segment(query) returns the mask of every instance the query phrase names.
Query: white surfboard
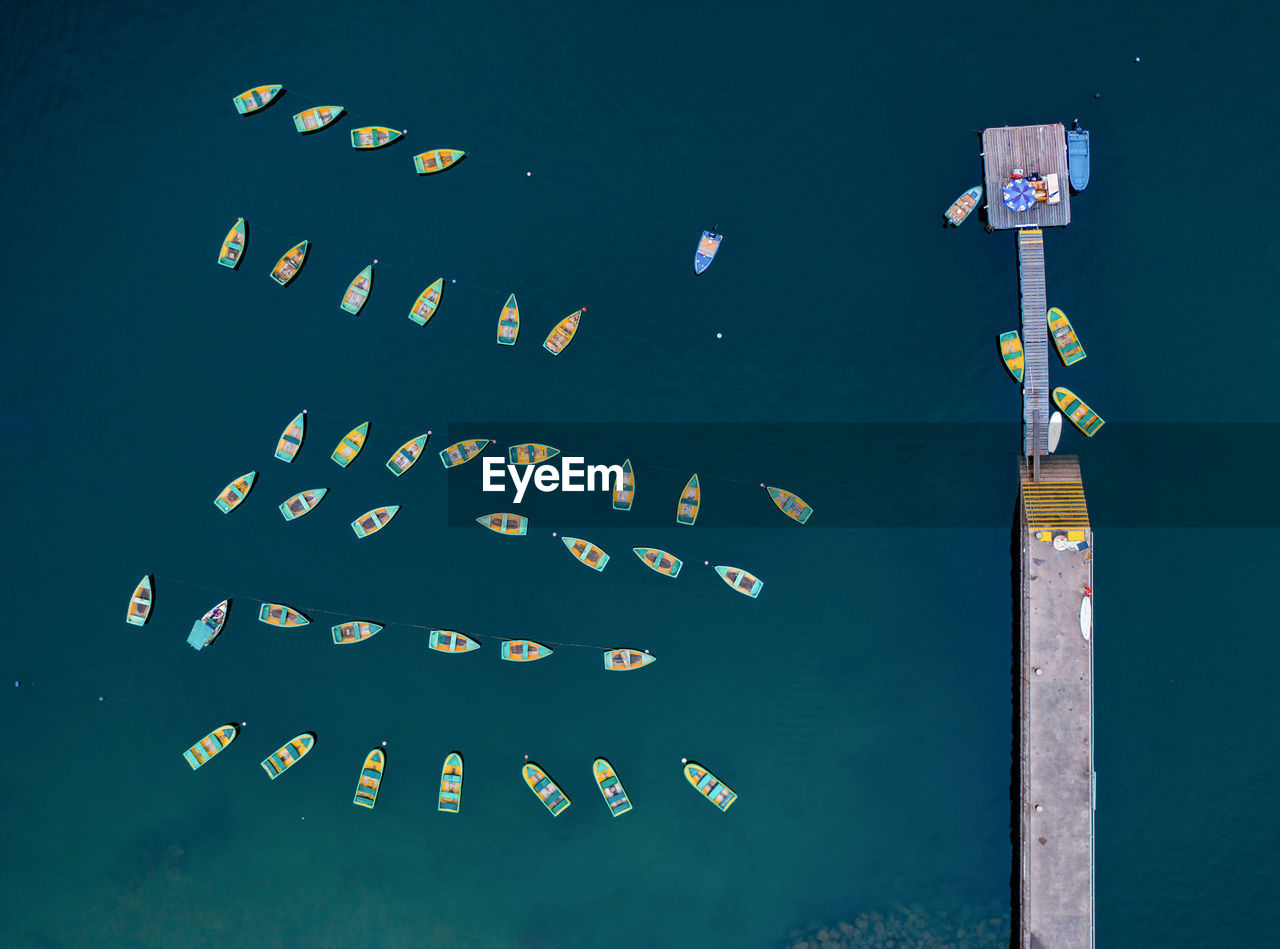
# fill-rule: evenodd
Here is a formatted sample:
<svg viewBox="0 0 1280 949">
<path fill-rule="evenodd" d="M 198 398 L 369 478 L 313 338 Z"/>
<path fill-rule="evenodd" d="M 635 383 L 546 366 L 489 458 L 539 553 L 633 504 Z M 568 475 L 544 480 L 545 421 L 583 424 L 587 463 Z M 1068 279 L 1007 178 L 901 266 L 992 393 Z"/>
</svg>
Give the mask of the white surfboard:
<svg viewBox="0 0 1280 949">
<path fill-rule="evenodd" d="M 1061 412 L 1054 411 L 1049 421 L 1047 437 L 1047 447 L 1049 453 L 1053 453 L 1057 448 L 1061 435 L 1063 418 Z"/>
<path fill-rule="evenodd" d="M 1082 601 L 1080 612 L 1080 626 L 1083 637 L 1086 641 L 1090 640 L 1092 623 L 1092 600 L 1091 596 L 1085 596 Z"/>
</svg>

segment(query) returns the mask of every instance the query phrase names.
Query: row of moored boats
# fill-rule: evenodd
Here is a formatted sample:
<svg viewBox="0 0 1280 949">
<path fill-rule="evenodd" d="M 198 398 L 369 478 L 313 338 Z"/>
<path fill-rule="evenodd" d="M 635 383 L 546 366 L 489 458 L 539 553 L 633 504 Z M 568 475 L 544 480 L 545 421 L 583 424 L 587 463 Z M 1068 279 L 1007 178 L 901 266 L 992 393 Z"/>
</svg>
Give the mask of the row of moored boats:
<svg viewBox="0 0 1280 949">
<path fill-rule="evenodd" d="M 1070 321 L 1061 309 L 1053 307 L 1046 311 L 1048 330 L 1064 366 L 1069 367 L 1086 358 L 1086 354 Z M 1053 401 L 1070 422 L 1086 436 L 1092 437 L 1106 422 L 1073 392 L 1065 387 L 1055 387 L 1051 394 Z M 1025 371 L 1025 357 L 1021 338 L 1017 330 L 999 334 L 1000 352 L 1006 367 L 1015 380 L 1022 383 Z M 1049 436 L 1051 446 L 1056 446 L 1056 436 L 1062 426 L 1059 417 L 1049 421 Z"/>
</svg>

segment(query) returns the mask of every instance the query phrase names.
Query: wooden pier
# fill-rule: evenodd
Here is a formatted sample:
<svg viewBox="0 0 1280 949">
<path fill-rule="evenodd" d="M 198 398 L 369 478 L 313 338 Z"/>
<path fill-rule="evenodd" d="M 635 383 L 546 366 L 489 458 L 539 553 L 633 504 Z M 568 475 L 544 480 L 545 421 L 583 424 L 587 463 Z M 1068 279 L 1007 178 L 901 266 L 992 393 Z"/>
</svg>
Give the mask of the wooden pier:
<svg viewBox="0 0 1280 949">
<path fill-rule="evenodd" d="M 1077 457 L 1055 455 L 1040 461 L 1040 481 L 1033 481 L 1033 468 L 1025 458 L 1020 463 L 1019 543 L 1021 604 L 1018 661 L 1020 717 L 1019 799 L 1018 940 L 1019 949 L 1092 949 L 1094 942 L 1094 814 L 1096 786 L 1093 759 L 1093 626 L 1082 629 L 1081 611 L 1086 595 L 1092 608 L 1094 542 Z"/>
<path fill-rule="evenodd" d="M 1070 223 L 1070 193 L 1066 133 L 1062 122 L 1047 125 L 989 128 L 982 133 L 982 146 L 984 162 L 984 184 L 988 225 L 993 229 L 1064 226 Z M 1058 176 L 1060 200 L 1059 204 L 1037 203 L 1026 211 L 1014 212 L 1003 204 L 1002 190 L 1015 169 L 1027 175 L 1038 173 L 1043 176 L 1054 174 Z"/>
<path fill-rule="evenodd" d="M 1030 456 L 1048 454 L 1047 431 L 1050 416 L 1048 374 L 1049 365 L 1043 231 L 1038 229 L 1021 229 L 1018 234 L 1019 277 L 1021 300 L 1021 326 L 1025 366 L 1023 382 L 1023 454 Z"/>
</svg>

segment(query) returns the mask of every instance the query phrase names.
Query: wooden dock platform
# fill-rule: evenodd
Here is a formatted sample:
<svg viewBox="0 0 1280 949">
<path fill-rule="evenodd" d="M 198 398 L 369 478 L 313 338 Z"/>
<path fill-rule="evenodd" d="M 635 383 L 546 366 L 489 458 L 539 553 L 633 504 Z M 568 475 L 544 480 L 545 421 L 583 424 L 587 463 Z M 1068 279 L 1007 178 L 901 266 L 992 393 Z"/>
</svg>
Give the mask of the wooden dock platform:
<svg viewBox="0 0 1280 949">
<path fill-rule="evenodd" d="M 1032 465 L 1024 458 L 1020 464 L 1020 630 L 1018 656 L 1020 718 L 1018 920 L 1020 949 L 1092 949 L 1094 942 L 1094 816 L 1096 785 L 1093 757 L 1093 629 L 1087 639 L 1081 629 L 1081 606 L 1087 590 L 1092 598 L 1094 542 L 1076 456 L 1052 456 L 1041 461 L 1040 482 L 1032 482 Z M 1056 549 L 1051 537 L 1067 535 L 1084 536 L 1087 550 Z M 1050 541 L 1040 539 L 1047 530 Z"/>
<path fill-rule="evenodd" d="M 1024 351 L 1025 369 L 1022 387 L 1023 397 L 1023 454 L 1030 456 L 1036 451 L 1032 433 L 1038 433 L 1040 455 L 1047 455 L 1048 423 L 1050 417 L 1048 373 L 1049 363 L 1043 231 L 1039 229 L 1025 229 L 1018 232 L 1018 250 L 1021 305 L 1021 329 Z"/>
<path fill-rule="evenodd" d="M 988 225 L 993 229 L 1064 226 L 1070 223 L 1070 190 L 1065 127 L 1061 122 L 1047 125 L 989 128 L 982 132 L 982 153 L 984 161 L 984 185 Z M 1015 169 L 1021 169 L 1024 174 L 1058 175 L 1060 204 L 1038 203 L 1027 211 L 1015 212 L 1005 207 L 1002 197 L 1002 189 Z"/>
</svg>

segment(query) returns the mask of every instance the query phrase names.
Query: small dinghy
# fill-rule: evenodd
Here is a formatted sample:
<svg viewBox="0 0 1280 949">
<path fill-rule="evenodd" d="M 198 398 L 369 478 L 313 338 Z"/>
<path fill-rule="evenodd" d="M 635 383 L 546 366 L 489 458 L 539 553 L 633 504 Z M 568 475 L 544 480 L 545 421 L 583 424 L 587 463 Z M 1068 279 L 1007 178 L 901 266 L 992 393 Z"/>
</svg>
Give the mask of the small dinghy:
<svg viewBox="0 0 1280 949">
<path fill-rule="evenodd" d="M 646 651 L 628 648 L 621 648 L 604 651 L 603 660 L 605 668 L 610 671 L 629 671 L 641 668 L 655 661 L 657 659 Z"/>
<path fill-rule="evenodd" d="M 402 136 L 402 131 L 380 126 L 368 126 L 351 130 L 351 143 L 353 148 L 366 150 L 379 148 L 394 142 Z"/>
<path fill-rule="evenodd" d="M 363 641 L 371 637 L 384 628 L 379 624 L 362 621 L 353 621 L 331 627 L 334 644 L 349 644 Z"/>
<path fill-rule="evenodd" d="M 596 545 L 583 539 L 566 536 L 561 539 L 566 547 L 580 562 L 598 571 L 602 571 L 608 563 L 609 555 Z"/>
<path fill-rule="evenodd" d="M 953 204 L 944 212 L 944 216 L 951 226 L 959 226 L 977 207 L 983 193 L 982 187 L 975 185 L 959 196 Z"/>
<path fill-rule="evenodd" d="M 143 577 L 134 590 L 127 612 L 127 622 L 133 625 L 142 626 L 146 624 L 153 605 L 153 593 L 151 577 L 148 575 Z"/>
<path fill-rule="evenodd" d="M 309 242 L 304 240 L 288 250 L 278 261 L 272 269 L 270 276 L 281 286 L 287 286 L 297 274 L 305 261 L 309 247 Z"/>
<path fill-rule="evenodd" d="M 619 778 L 609 762 L 603 758 L 597 758 L 593 763 L 593 775 L 612 816 L 617 817 L 633 809 L 632 805 Z"/>
<path fill-rule="evenodd" d="M 345 468 L 355 459 L 361 450 L 366 440 L 369 424 L 367 420 L 349 431 L 331 453 L 331 457 L 334 462 Z"/>
<path fill-rule="evenodd" d="M 796 495 L 783 489 L 771 486 L 766 486 L 767 492 L 777 507 L 786 515 L 800 524 L 804 525 L 812 514 L 812 508 Z"/>
<path fill-rule="evenodd" d="M 283 604 L 263 603 L 260 608 L 259 619 L 262 623 L 279 627 L 296 627 L 308 625 L 311 620 L 296 610 Z"/>
<path fill-rule="evenodd" d="M 305 515 L 315 508 L 327 493 L 327 488 L 319 488 L 315 489 L 307 489 L 296 494 L 278 506 L 285 520 L 289 521 Z"/>
<path fill-rule="evenodd" d="M 623 474 L 621 484 L 616 486 L 612 493 L 612 509 L 624 511 L 630 510 L 634 499 L 635 485 L 633 468 L 629 458 L 624 460 L 622 467 Z"/>
<path fill-rule="evenodd" d="M 212 643 L 220 633 L 225 624 L 229 607 L 229 600 L 223 600 L 194 623 L 187 640 L 188 644 L 198 651 Z"/>
<path fill-rule="evenodd" d="M 264 85 L 251 88 L 234 97 L 233 101 L 238 112 L 242 115 L 250 114 L 264 108 L 271 103 L 284 87 L 278 85 Z"/>
<path fill-rule="evenodd" d="M 707 769 L 693 762 L 685 762 L 684 771 L 686 778 L 692 786 L 722 811 L 726 811 L 736 801 L 737 795 L 726 785 Z"/>
<path fill-rule="evenodd" d="M 1056 307 L 1048 309 L 1046 316 L 1048 328 L 1051 334 L 1055 345 L 1065 366 L 1070 366 L 1086 358 L 1086 354 L 1082 347 L 1070 322 L 1062 311 Z"/>
<path fill-rule="evenodd" d="M 546 445 L 535 443 L 526 443 L 508 447 L 509 462 L 513 465 L 530 465 L 544 462 L 560 454 L 559 449 Z"/>
<path fill-rule="evenodd" d="M 583 310 L 579 309 L 567 316 L 558 323 L 548 335 L 543 345 L 545 349 L 553 355 L 559 355 L 568 345 L 572 340 L 578 329 Z"/>
<path fill-rule="evenodd" d="M 528 523 L 527 517 L 506 513 L 495 513 L 475 518 L 477 523 L 499 534 L 522 536 L 526 535 Z"/>
<path fill-rule="evenodd" d="M 512 640 L 501 643 L 501 658 L 508 661 L 527 662 L 545 658 L 553 654 L 554 650 L 537 642 L 526 640 Z"/>
<path fill-rule="evenodd" d="M 353 800 L 354 804 L 371 809 L 375 806 L 385 766 L 385 754 L 381 748 L 375 748 L 369 752 L 365 759 L 358 779 L 357 786 Z"/>
<path fill-rule="evenodd" d="M 1055 452 L 1060 440 L 1062 428 L 1062 423 L 1063 417 L 1060 411 L 1054 411 L 1049 420 L 1047 440 L 1047 449 L 1049 453 Z"/>
<path fill-rule="evenodd" d="M 716 565 L 714 569 L 728 585 L 736 591 L 752 598 L 757 598 L 765 583 L 738 567 Z"/>
<path fill-rule="evenodd" d="M 447 468 L 455 467 L 463 464 L 480 454 L 489 443 L 488 439 L 472 439 L 455 443 L 439 453 L 443 466 Z"/>
<path fill-rule="evenodd" d="M 395 454 L 386 462 L 386 466 L 394 475 L 398 477 L 407 471 L 418 460 L 429 438 L 429 433 L 425 433 L 408 441 L 397 450 Z"/>
<path fill-rule="evenodd" d="M 1085 190 L 1089 181 L 1090 171 L 1090 133 L 1080 127 L 1077 118 L 1070 129 L 1066 132 L 1068 152 L 1068 176 L 1071 189 L 1077 192 Z"/>
<path fill-rule="evenodd" d="M 374 508 L 350 523 L 358 538 L 364 538 L 380 530 L 388 524 L 400 509 L 398 505 Z"/>
<path fill-rule="evenodd" d="M 999 344 L 1002 359 L 1008 371 L 1017 382 L 1023 382 L 1025 367 L 1025 360 L 1023 346 L 1017 330 L 999 334 Z"/>
<path fill-rule="evenodd" d="M 656 548 L 634 547 L 633 552 L 648 566 L 656 572 L 673 578 L 677 577 L 682 565 L 682 561 L 666 551 Z"/>
<path fill-rule="evenodd" d="M 343 114 L 344 110 L 341 106 L 324 105 L 305 110 L 293 116 L 295 127 L 299 133 L 306 134 L 325 128 Z"/>
<path fill-rule="evenodd" d="M 467 636 L 457 631 L 432 629 L 429 636 L 429 647 L 434 650 L 449 653 L 463 653 L 473 651 L 481 648 L 479 643 Z"/>
<path fill-rule="evenodd" d="M 438 278 L 421 293 L 410 310 L 407 318 L 424 327 L 434 314 L 442 297 L 443 278 Z"/>
<path fill-rule="evenodd" d="M 300 447 L 305 434 L 306 410 L 303 410 L 291 420 L 281 434 L 274 454 L 276 458 L 287 463 L 291 463 Z"/>
<path fill-rule="evenodd" d="M 428 151 L 415 155 L 413 159 L 416 171 L 421 175 L 431 174 L 445 170 L 462 159 L 466 155 L 465 151 L 454 149 L 443 148 Z"/>
<path fill-rule="evenodd" d="M 373 271 L 372 265 L 368 265 L 356 275 L 349 285 L 340 304 L 340 308 L 353 315 L 358 315 L 367 301 L 371 287 Z"/>
<path fill-rule="evenodd" d="M 515 295 L 511 294 L 500 312 L 497 330 L 497 344 L 515 346 L 519 329 L 519 311 Z"/>
<path fill-rule="evenodd" d="M 215 505 L 225 513 L 229 513 L 241 503 L 250 491 L 256 478 L 256 471 L 251 471 L 229 483 L 214 500 Z"/>
<path fill-rule="evenodd" d="M 700 484 L 696 472 L 686 484 L 678 504 L 676 520 L 679 524 L 687 526 L 694 526 L 698 513 L 700 502 Z"/>
<path fill-rule="evenodd" d="M 1105 423 L 1103 419 L 1070 390 L 1064 387 L 1057 387 L 1052 392 L 1052 398 L 1054 402 L 1075 427 L 1088 437 L 1092 437 Z"/>
<path fill-rule="evenodd" d="M 227 234 L 222 244 L 217 263 L 235 270 L 238 266 L 245 248 L 246 240 L 246 226 L 244 218 L 239 218 Z"/>
<path fill-rule="evenodd" d="M 700 239 L 695 251 L 694 265 L 695 273 L 700 275 L 710 266 L 719 249 L 722 239 L 721 235 L 712 230 L 702 232 Z"/>
<path fill-rule="evenodd" d="M 310 733 L 302 733 L 291 740 L 261 762 L 261 766 L 271 780 L 274 780 L 295 764 L 311 750 L 314 745 L 315 737 Z"/>
<path fill-rule="evenodd" d="M 444 761 L 441 778 L 438 802 L 438 810 L 447 813 L 459 813 L 460 809 L 463 774 L 463 762 L 459 753 L 451 752 Z"/>
<path fill-rule="evenodd" d="M 543 803 L 553 816 L 557 816 L 570 806 L 570 800 L 552 780 L 533 762 L 527 762 L 522 769 L 523 777 L 527 785 Z"/>
<path fill-rule="evenodd" d="M 1087 641 L 1091 639 L 1092 619 L 1092 599 L 1091 594 L 1086 594 L 1082 601 L 1080 611 L 1080 627 L 1083 638 Z"/>
<path fill-rule="evenodd" d="M 183 753 L 184 758 L 193 770 L 198 769 L 226 748 L 238 735 L 239 728 L 231 722 L 214 730 L 205 736 Z"/>
</svg>

